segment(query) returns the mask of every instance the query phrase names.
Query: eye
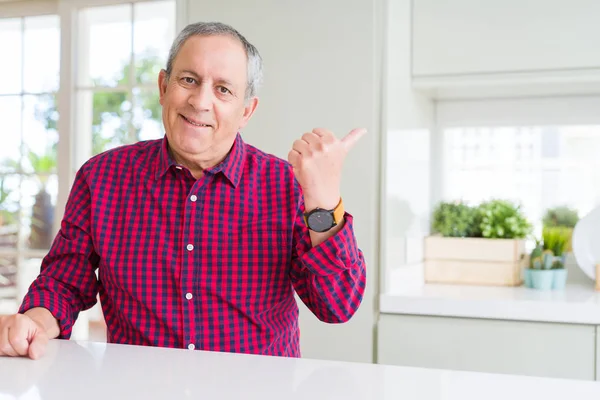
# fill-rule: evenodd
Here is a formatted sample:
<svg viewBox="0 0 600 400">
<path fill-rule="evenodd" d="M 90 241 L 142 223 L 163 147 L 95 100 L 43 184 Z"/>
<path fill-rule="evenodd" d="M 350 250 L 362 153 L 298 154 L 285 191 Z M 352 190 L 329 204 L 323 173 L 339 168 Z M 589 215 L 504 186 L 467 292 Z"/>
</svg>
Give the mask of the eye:
<svg viewBox="0 0 600 400">
<path fill-rule="evenodd" d="M 219 93 L 224 94 L 230 94 L 231 92 L 230 90 L 223 86 L 218 86 L 218 88 L 217 88 L 219 92 Z"/>
<path fill-rule="evenodd" d="M 194 78 L 190 77 L 186 77 L 182 78 L 185 83 L 188 84 L 193 84 L 197 81 Z"/>
</svg>

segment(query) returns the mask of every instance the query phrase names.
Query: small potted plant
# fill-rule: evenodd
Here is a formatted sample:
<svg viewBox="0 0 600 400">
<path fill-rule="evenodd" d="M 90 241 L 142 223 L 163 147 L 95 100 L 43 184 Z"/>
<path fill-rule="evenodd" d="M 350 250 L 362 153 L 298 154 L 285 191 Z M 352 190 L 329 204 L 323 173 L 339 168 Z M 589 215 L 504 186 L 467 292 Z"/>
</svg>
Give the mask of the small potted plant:
<svg viewBox="0 0 600 400">
<path fill-rule="evenodd" d="M 434 234 L 425 238 L 425 281 L 432 283 L 448 283 L 511 286 L 516 286 L 522 283 L 521 274 L 526 262 L 525 239 L 531 231 L 531 226 L 519 206 L 509 201 L 497 199 L 485 202 L 473 208 L 461 202 L 447 202 L 439 204 L 433 213 L 432 230 Z"/>
<path fill-rule="evenodd" d="M 547 210 L 543 218 L 543 227 L 563 227 L 574 228 L 579 220 L 578 211 L 570 208 L 566 206 L 561 206 L 553 208 Z"/>
<path fill-rule="evenodd" d="M 29 243 L 30 248 L 35 249 L 49 249 L 53 241 L 54 206 L 50 195 L 47 189 L 49 176 L 56 171 L 56 150 L 54 146 L 46 150 L 45 154 L 39 155 L 30 150 L 28 156 L 31 167 L 36 172 L 39 185 L 38 192 L 35 197 L 35 201 L 32 210 Z"/>
<path fill-rule="evenodd" d="M 529 268 L 525 270 L 525 286 L 541 290 L 564 289 L 567 277 L 567 270 L 565 269 L 566 257 L 566 251 L 569 245 L 572 232 L 572 228 L 560 227 L 543 228 L 543 241 L 538 241 L 530 256 L 530 263 Z"/>
</svg>

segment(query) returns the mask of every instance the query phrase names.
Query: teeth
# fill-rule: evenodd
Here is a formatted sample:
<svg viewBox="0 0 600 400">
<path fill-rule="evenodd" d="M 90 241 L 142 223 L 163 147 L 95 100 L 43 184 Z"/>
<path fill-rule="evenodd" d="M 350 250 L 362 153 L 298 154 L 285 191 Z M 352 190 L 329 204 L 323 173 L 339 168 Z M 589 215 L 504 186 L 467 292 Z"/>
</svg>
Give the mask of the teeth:
<svg viewBox="0 0 600 400">
<path fill-rule="evenodd" d="M 188 119 L 189 118 L 183 117 L 187 120 L 186 121 L 195 126 L 202 127 L 209 127 L 210 125 L 203 124 L 199 124 L 195 123 Z"/>
</svg>

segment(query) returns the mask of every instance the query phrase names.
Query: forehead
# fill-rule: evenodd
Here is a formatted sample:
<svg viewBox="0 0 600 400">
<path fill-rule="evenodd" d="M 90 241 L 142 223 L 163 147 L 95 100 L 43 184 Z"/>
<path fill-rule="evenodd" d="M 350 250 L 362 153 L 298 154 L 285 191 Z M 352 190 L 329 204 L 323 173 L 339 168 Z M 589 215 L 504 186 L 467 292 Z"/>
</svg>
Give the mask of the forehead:
<svg viewBox="0 0 600 400">
<path fill-rule="evenodd" d="M 186 41 L 175 58 L 173 65 L 174 71 L 189 70 L 194 72 L 201 77 L 218 77 L 230 80 L 234 82 L 245 83 L 247 72 L 247 58 L 245 50 L 243 46 L 238 40 L 228 36 L 194 36 L 186 40 Z"/>
</svg>

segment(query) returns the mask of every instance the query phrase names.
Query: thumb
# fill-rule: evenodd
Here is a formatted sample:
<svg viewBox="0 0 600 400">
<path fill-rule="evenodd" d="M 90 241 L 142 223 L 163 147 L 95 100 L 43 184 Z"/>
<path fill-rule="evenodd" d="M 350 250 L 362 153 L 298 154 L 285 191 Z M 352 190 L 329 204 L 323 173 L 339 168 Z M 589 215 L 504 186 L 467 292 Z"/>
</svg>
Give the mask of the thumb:
<svg viewBox="0 0 600 400">
<path fill-rule="evenodd" d="M 346 150 L 350 150 L 358 141 L 361 137 L 367 133 L 367 130 L 364 128 L 356 128 L 349 132 L 341 141 L 346 149 Z"/>
<path fill-rule="evenodd" d="M 28 356 L 32 359 L 37 359 L 43 356 L 45 352 L 49 339 L 47 334 L 42 330 L 38 330 L 34 335 L 29 345 Z"/>
</svg>

